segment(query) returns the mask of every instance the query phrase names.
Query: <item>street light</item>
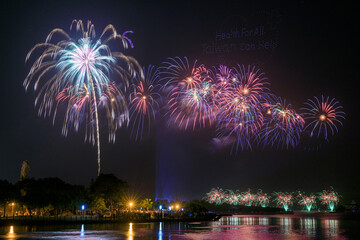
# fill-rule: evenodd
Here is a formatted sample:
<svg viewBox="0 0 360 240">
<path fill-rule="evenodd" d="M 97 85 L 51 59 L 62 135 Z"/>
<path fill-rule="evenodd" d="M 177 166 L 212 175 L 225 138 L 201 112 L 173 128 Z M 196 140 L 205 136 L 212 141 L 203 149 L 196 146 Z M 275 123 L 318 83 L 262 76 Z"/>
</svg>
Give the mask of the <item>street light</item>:
<svg viewBox="0 0 360 240">
<path fill-rule="evenodd" d="M 85 204 L 81 205 L 81 209 L 83 214 L 82 215 L 84 216 L 85 205 L 83 205 Z"/>
<path fill-rule="evenodd" d="M 12 206 L 12 215 L 14 219 L 14 209 L 15 203 L 13 201 L 10 205 Z"/>
<path fill-rule="evenodd" d="M 163 217 L 163 211 L 162 213 L 163 206 L 161 205 L 159 205 L 160 215 L 162 219 Z"/>
<path fill-rule="evenodd" d="M 129 202 L 129 208 L 131 212 L 131 209 L 133 206 L 134 205 L 133 202 Z"/>
</svg>

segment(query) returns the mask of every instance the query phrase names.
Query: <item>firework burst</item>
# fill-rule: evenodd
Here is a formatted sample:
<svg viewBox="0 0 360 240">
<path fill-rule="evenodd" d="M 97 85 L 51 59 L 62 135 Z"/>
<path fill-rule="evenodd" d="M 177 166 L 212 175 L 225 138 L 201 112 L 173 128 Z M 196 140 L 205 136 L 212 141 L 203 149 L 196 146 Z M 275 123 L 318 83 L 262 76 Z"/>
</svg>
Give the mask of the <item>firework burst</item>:
<svg viewBox="0 0 360 240">
<path fill-rule="evenodd" d="M 140 75 L 137 75 L 132 86 L 132 91 L 130 95 L 130 104 L 129 108 L 130 116 L 130 120 L 131 136 L 135 137 L 135 140 L 142 139 L 143 135 L 150 135 L 150 125 L 152 120 L 155 120 L 156 115 L 160 108 L 161 97 L 160 92 L 161 86 L 159 83 L 160 78 L 159 71 L 155 67 L 150 65 L 147 69 L 143 68 L 145 75 L 143 79 Z"/>
<path fill-rule="evenodd" d="M 128 86 L 128 80 L 135 75 L 136 70 L 141 72 L 141 68 L 134 58 L 126 56 L 121 52 L 112 52 L 109 46 L 107 45 L 109 41 L 119 39 L 124 50 L 128 47 L 128 40 L 116 32 L 115 28 L 111 25 L 106 26 L 99 38 L 96 38 L 95 29 L 94 25 L 89 20 L 85 26 L 81 20 L 74 20 L 69 29 L 76 25 L 76 31 L 81 35 L 79 39 L 74 39 L 62 29 L 56 28 L 50 32 L 44 43 L 37 44 L 27 53 L 26 61 L 28 61 L 35 51 L 41 51 L 41 55 L 35 60 L 24 82 L 24 86 L 26 90 L 33 84 L 34 90 L 38 93 L 34 104 L 39 106 L 39 115 L 48 116 L 53 115 L 55 119 L 59 101 L 63 103 L 65 99 L 69 100 L 64 121 L 64 126 L 68 126 L 68 122 L 79 126 L 78 121 L 85 121 L 87 133 L 84 139 L 97 144 L 98 160 L 98 176 L 100 173 L 100 148 L 98 102 L 108 98 L 103 95 L 113 91 L 108 89 L 110 83 L 112 88 L 117 88 L 115 84 L 111 84 L 109 79 L 110 73 L 115 72 L 124 86 Z M 122 100 L 123 96 L 122 91 L 116 90 L 117 97 L 111 98 L 112 105 L 115 100 L 118 107 L 108 107 L 108 109 L 112 109 L 116 108 L 123 117 L 114 116 L 116 112 L 110 111 L 109 120 L 116 122 L 111 123 L 109 129 L 109 139 L 114 140 L 114 131 L 128 119 L 128 115 L 126 103 Z M 90 107 L 69 109 L 70 105 L 75 103 L 77 98 Z M 52 40 L 55 34 L 61 39 L 53 44 Z M 76 109 L 83 111 L 84 118 L 80 117 L 80 114 L 76 113 Z M 65 98 L 60 97 L 59 94 L 69 95 Z M 67 130 L 63 129 L 63 133 L 67 134 Z M 83 97 L 88 94 L 87 100 Z M 67 114 L 75 114 L 72 116 Z"/>
<path fill-rule="evenodd" d="M 224 65 L 220 65 L 218 68 L 214 67 L 211 68 L 213 69 L 209 69 L 209 73 L 211 78 L 215 84 L 214 105 L 217 111 L 217 108 L 218 104 L 221 99 L 223 94 L 226 90 L 226 88 L 230 83 L 231 85 L 231 79 L 235 79 L 233 76 L 233 69 L 230 68 Z"/>
<path fill-rule="evenodd" d="M 340 198 L 340 196 L 332 187 L 328 190 L 324 190 L 318 194 L 318 197 L 320 201 L 323 205 L 327 205 L 330 210 L 330 211 L 334 211 L 335 207 L 339 202 Z"/>
<path fill-rule="evenodd" d="M 206 201 L 212 204 L 220 205 L 223 204 L 224 201 L 226 196 L 225 191 L 220 188 L 214 188 L 209 191 L 211 192 L 206 193 L 204 199 Z"/>
<path fill-rule="evenodd" d="M 267 207 L 269 205 L 271 197 L 266 193 L 263 193 L 262 190 L 259 190 L 256 195 L 256 200 L 257 204 L 263 207 Z"/>
<path fill-rule="evenodd" d="M 250 189 L 249 190 L 241 194 L 241 204 L 245 205 L 246 206 L 252 206 L 256 201 L 256 195 L 252 193 Z"/>
<path fill-rule="evenodd" d="M 225 198 L 224 203 L 230 204 L 233 205 L 239 205 L 239 204 L 241 200 L 241 194 L 237 191 L 234 192 L 233 190 L 227 189 L 225 193 Z"/>
<path fill-rule="evenodd" d="M 214 85 L 207 70 L 203 65 L 197 66 L 197 61 L 194 61 L 194 65 L 190 66 L 187 58 L 182 59 L 177 57 L 164 63 L 164 65 L 161 69 L 164 76 L 163 80 L 167 82 L 165 85 L 170 84 L 172 87 L 169 93 L 168 108 L 169 123 L 174 124 L 183 129 L 192 128 L 193 130 L 197 127 L 206 127 L 211 125 L 215 118 L 213 107 Z"/>
<path fill-rule="evenodd" d="M 217 102 L 218 108 L 217 116 L 219 137 L 235 135 L 237 140 L 232 147 L 237 149 L 242 148 L 240 149 L 251 148 L 252 140 L 257 137 L 257 135 L 263 124 L 262 104 L 268 97 L 268 88 L 266 87 L 267 83 L 264 74 L 254 67 L 247 67 L 238 65 L 238 68 L 234 68 L 230 83 L 228 83 L 222 88 L 220 97 Z"/>
<path fill-rule="evenodd" d="M 306 195 L 305 193 L 299 192 L 298 194 L 299 202 L 298 200 L 299 205 L 305 206 L 308 211 L 309 211 L 316 206 L 316 197 L 315 195 L 311 193 L 310 195 Z"/>
<path fill-rule="evenodd" d="M 275 148 L 292 147 L 296 147 L 300 141 L 301 135 L 303 131 L 304 126 L 305 122 L 303 118 L 292 108 L 290 104 L 286 104 L 286 100 L 282 100 L 281 98 L 273 97 L 268 99 L 270 100 L 263 104 L 264 109 L 265 113 L 265 117 L 264 126 L 261 133 L 261 144 L 264 146 L 269 145 L 277 147 Z"/>
<path fill-rule="evenodd" d="M 203 66 L 198 64 L 196 59 L 191 66 L 188 59 L 186 56 L 182 58 L 177 56 L 174 58 L 168 58 L 164 61 L 159 69 L 161 73 L 161 78 L 163 82 L 164 87 L 182 82 L 184 80 L 188 80 L 186 83 L 189 87 L 196 86 L 196 80 L 201 78 L 201 71 L 198 71 L 198 67 Z"/>
<path fill-rule="evenodd" d="M 321 100 L 315 96 L 313 99 L 308 99 L 304 104 L 307 106 L 303 108 L 304 112 L 304 117 L 307 123 L 305 128 L 309 133 L 310 137 L 314 137 L 318 138 L 322 137 L 326 140 L 328 140 L 328 134 L 334 135 L 338 131 L 338 127 L 343 125 L 341 121 L 345 119 L 345 114 L 342 110 L 343 108 L 335 98 L 331 99 L 328 97 L 321 96 Z"/>
<path fill-rule="evenodd" d="M 283 207 L 285 211 L 288 211 L 289 207 L 293 205 L 294 199 L 293 195 L 291 193 L 281 192 L 275 192 L 274 195 L 276 196 L 274 200 L 276 203 L 277 207 Z"/>
</svg>

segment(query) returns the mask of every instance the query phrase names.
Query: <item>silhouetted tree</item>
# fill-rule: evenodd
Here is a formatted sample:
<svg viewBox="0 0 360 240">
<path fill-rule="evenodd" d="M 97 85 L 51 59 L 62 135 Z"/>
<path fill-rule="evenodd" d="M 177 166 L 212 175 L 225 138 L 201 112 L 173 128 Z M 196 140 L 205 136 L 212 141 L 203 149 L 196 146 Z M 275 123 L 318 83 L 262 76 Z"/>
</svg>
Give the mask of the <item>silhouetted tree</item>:
<svg viewBox="0 0 360 240">
<path fill-rule="evenodd" d="M 16 187 L 12 184 L 5 180 L 0 180 L 0 206 L 2 206 L 4 210 L 4 216 L 5 218 L 6 210 L 6 206 L 11 202 L 15 200 L 18 196 L 16 189 Z"/>
<path fill-rule="evenodd" d="M 42 195 L 42 190 L 39 184 L 38 185 L 38 181 L 33 178 L 29 178 L 18 182 L 17 185 L 21 192 L 21 195 L 19 199 L 20 203 L 25 206 L 29 212 L 29 213 L 31 217 L 32 211 L 42 207 L 44 204 L 44 199 Z"/>
<path fill-rule="evenodd" d="M 55 209 L 56 213 L 61 212 L 65 210 L 69 210 L 75 212 L 76 209 L 80 207 L 81 204 L 86 203 L 88 198 L 87 196 L 88 194 L 84 186 L 71 185 L 66 183 L 58 178 L 45 178 L 36 180 L 32 178 L 30 179 L 25 179 L 18 182 L 19 187 L 22 191 L 21 201 L 28 209 L 31 216 L 31 210 L 40 210 L 43 212 L 51 206 Z"/>
<path fill-rule="evenodd" d="M 104 199 L 100 197 L 95 197 L 91 202 L 91 203 L 90 207 L 94 210 L 98 212 L 100 212 L 100 214 L 107 209 L 105 203 Z"/>
<path fill-rule="evenodd" d="M 207 210 L 204 203 L 200 201 L 192 200 L 193 201 L 186 202 L 184 206 L 184 210 L 187 212 L 192 213 L 202 213 L 207 211 Z"/>
<path fill-rule="evenodd" d="M 124 195 L 125 191 L 129 190 L 128 189 L 128 185 L 127 182 L 117 178 L 115 175 L 111 174 L 100 174 L 96 179 L 95 181 L 92 181 L 90 188 L 91 194 L 93 199 L 98 198 L 103 198 L 105 202 L 107 208 L 108 208 L 112 211 L 114 207 L 115 206 L 120 202 Z"/>
<path fill-rule="evenodd" d="M 139 204 L 140 207 L 144 210 L 151 210 L 153 208 L 154 204 L 151 199 L 147 198 L 142 200 L 141 200 Z"/>
</svg>

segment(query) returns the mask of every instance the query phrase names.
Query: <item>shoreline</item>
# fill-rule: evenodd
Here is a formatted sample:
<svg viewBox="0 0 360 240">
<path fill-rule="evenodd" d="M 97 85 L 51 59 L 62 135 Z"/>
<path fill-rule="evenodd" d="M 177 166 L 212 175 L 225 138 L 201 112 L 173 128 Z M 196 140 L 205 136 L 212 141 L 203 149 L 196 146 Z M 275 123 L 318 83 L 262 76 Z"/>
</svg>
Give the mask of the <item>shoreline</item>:
<svg viewBox="0 0 360 240">
<path fill-rule="evenodd" d="M 221 214 L 211 213 L 198 217 L 172 217 L 158 218 L 111 218 L 103 217 L 105 218 L 83 217 L 24 217 L 4 218 L 0 218 L 0 226 L 23 225 L 51 225 L 86 224 L 109 224 L 128 223 L 161 222 L 186 222 L 217 221 L 222 217 L 231 216 L 235 217 L 248 216 L 259 216 L 276 217 L 289 215 L 287 216 L 292 217 L 309 217 L 316 218 L 329 217 L 347 219 L 360 219 L 360 214 L 345 213 L 341 213 L 319 212 L 290 212 L 286 213 L 282 212 L 276 213 L 263 213 L 239 212 L 241 213 L 225 214 Z"/>
<path fill-rule="evenodd" d="M 104 217 L 105 218 L 82 217 L 26 217 L 4 218 L 0 218 L 0 226 L 21 225 L 43 225 L 79 224 L 101 224 L 124 223 L 132 223 L 155 222 L 187 222 L 210 221 L 215 221 L 221 218 L 223 215 L 208 214 L 200 217 L 177 217 L 171 218 L 167 217 L 163 218 L 110 218 Z"/>
</svg>

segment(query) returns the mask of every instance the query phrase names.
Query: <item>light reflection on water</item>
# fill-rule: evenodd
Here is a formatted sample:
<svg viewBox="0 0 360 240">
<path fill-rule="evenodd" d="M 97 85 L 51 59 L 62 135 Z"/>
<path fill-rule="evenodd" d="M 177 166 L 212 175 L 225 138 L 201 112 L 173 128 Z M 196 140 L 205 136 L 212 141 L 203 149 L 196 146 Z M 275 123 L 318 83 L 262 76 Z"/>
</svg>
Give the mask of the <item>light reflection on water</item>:
<svg viewBox="0 0 360 240">
<path fill-rule="evenodd" d="M 330 219 L 325 219 L 323 222 L 324 226 L 323 227 L 325 236 L 331 238 L 329 237 L 334 237 L 338 235 L 339 231 L 339 225 L 338 220 Z"/>
<path fill-rule="evenodd" d="M 133 223 L 129 223 L 128 239 L 129 240 L 133 240 Z"/>
<path fill-rule="evenodd" d="M 259 225 L 268 225 L 269 223 L 269 219 L 266 217 L 259 217 Z"/>
<path fill-rule="evenodd" d="M 83 237 L 85 236 L 84 224 L 82 224 L 81 227 L 80 236 Z"/>
<path fill-rule="evenodd" d="M 162 236 L 163 236 L 162 229 L 162 222 L 160 222 L 159 225 L 158 240 L 162 240 L 163 239 Z"/>
<path fill-rule="evenodd" d="M 282 233 L 285 235 L 291 234 L 291 231 L 292 219 L 287 217 L 283 217 L 285 218 L 280 218 L 280 224 Z"/>
<path fill-rule="evenodd" d="M 316 222 L 314 218 L 307 218 L 303 219 L 300 219 L 300 226 L 302 231 L 304 231 L 305 235 L 315 235 L 316 231 Z"/>
<path fill-rule="evenodd" d="M 192 222 L 188 223 L 180 222 L 135 223 L 121 224 L 95 224 L 38 226 L 34 227 L 24 226 L 12 226 L 0 227 L 0 238 L 11 239 L 85 239 L 125 239 L 129 240 L 140 239 L 157 239 L 159 240 L 176 239 L 270 239 L 305 239 L 353 239 L 345 234 L 348 230 L 354 234 L 354 229 L 359 232 L 359 225 L 346 225 L 342 219 L 321 218 L 309 217 L 301 217 L 294 215 L 283 215 L 281 216 L 236 216 L 222 217 L 220 220 L 211 222 Z M 341 224 L 343 226 L 353 226 L 349 229 L 346 228 L 340 229 Z"/>
</svg>

